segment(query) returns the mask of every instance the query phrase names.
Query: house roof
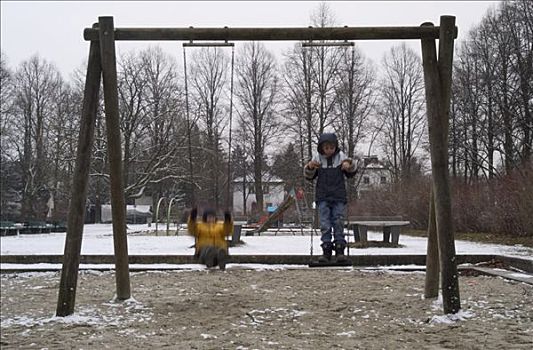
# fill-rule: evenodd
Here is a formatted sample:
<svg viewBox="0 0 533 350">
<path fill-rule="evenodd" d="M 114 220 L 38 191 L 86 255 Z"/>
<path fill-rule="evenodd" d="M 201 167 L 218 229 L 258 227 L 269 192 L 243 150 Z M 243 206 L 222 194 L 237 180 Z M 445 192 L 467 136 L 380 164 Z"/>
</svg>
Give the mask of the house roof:
<svg viewBox="0 0 533 350">
<path fill-rule="evenodd" d="M 281 184 L 285 182 L 281 179 L 277 177 L 273 176 L 268 176 L 270 177 L 264 177 L 262 180 L 263 183 L 272 183 Z M 249 175 L 251 176 L 246 176 L 246 182 L 249 183 L 255 183 L 253 176 Z M 243 177 L 238 177 L 233 180 L 233 183 L 242 183 L 243 181 Z"/>
</svg>

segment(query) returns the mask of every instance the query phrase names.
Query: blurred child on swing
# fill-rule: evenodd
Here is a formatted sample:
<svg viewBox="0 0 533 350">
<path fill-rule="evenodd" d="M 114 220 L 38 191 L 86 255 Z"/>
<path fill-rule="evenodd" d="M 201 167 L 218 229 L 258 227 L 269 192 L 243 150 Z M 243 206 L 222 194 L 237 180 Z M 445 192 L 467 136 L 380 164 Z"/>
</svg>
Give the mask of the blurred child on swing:
<svg viewBox="0 0 533 350">
<path fill-rule="evenodd" d="M 195 237 L 195 256 L 201 264 L 205 264 L 209 268 L 219 265 L 218 266 L 221 270 L 225 270 L 226 264 L 228 257 L 228 244 L 226 238 L 233 232 L 233 220 L 229 211 L 224 212 L 224 221 L 217 221 L 216 211 L 209 208 L 204 210 L 201 222 L 197 221 L 198 210 L 195 206 L 191 211 L 188 221 L 188 233 Z"/>
</svg>

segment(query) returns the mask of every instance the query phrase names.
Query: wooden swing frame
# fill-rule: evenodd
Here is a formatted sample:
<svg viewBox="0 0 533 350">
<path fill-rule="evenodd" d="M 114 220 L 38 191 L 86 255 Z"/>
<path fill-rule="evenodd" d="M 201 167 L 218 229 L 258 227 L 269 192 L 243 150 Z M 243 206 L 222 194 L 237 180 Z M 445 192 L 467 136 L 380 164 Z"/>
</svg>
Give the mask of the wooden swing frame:
<svg viewBox="0 0 533 350">
<path fill-rule="evenodd" d="M 61 317 L 71 315 L 74 311 L 91 157 L 101 78 L 103 80 L 104 100 L 110 168 L 110 179 L 117 296 L 118 301 L 131 298 L 126 228 L 126 215 L 119 120 L 118 90 L 115 45 L 115 41 L 224 41 L 289 41 L 372 40 L 421 39 L 432 170 L 432 196 L 430 202 L 430 227 L 427 260 L 427 273 L 440 270 L 444 313 L 457 313 L 460 307 L 458 279 L 451 209 L 450 186 L 448 170 L 448 133 L 454 40 L 458 36 L 454 16 L 441 16 L 439 28 L 428 22 L 416 27 L 350 27 L 308 28 L 114 28 L 113 16 L 98 17 L 98 23 L 84 30 L 84 39 L 91 42 L 89 52 L 76 161 L 72 184 L 63 261 L 56 314 Z M 438 38 L 439 42 L 438 57 L 435 42 Z"/>
</svg>

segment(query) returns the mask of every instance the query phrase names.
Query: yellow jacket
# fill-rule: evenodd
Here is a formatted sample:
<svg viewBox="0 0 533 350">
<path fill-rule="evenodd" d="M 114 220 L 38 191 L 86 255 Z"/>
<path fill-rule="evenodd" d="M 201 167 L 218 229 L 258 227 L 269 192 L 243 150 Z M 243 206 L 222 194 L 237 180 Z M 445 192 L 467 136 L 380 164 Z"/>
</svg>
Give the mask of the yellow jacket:
<svg viewBox="0 0 533 350">
<path fill-rule="evenodd" d="M 227 245 L 226 236 L 229 236 L 233 231 L 233 220 L 226 222 L 218 221 L 214 223 L 209 223 L 201 221 L 199 222 L 195 220 L 193 221 L 189 216 L 188 223 L 188 232 L 196 238 L 195 248 L 197 254 L 202 247 L 214 246 L 220 248 L 227 249 Z"/>
</svg>

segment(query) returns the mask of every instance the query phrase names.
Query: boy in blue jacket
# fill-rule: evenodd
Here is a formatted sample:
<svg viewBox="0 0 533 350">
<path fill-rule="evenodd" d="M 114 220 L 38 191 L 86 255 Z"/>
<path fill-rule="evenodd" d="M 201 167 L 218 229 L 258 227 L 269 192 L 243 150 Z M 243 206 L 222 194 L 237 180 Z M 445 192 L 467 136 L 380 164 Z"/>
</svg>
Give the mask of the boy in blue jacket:
<svg viewBox="0 0 533 350">
<path fill-rule="evenodd" d="M 319 258 L 319 262 L 327 262 L 331 260 L 333 250 L 335 250 L 336 262 L 346 262 L 347 260 L 344 254 L 346 246 L 346 242 L 343 231 L 344 227 L 344 213 L 347 200 L 347 194 L 345 184 L 345 177 L 349 178 L 355 176 L 356 172 L 356 165 L 354 161 L 346 156 L 339 148 L 337 138 L 334 133 L 325 133 L 320 136 L 317 148 L 318 154 L 315 154 L 310 162 L 305 165 L 304 170 L 304 175 L 307 180 L 311 181 L 317 178 L 315 199 L 319 212 L 321 236 L 323 255 Z"/>
</svg>

